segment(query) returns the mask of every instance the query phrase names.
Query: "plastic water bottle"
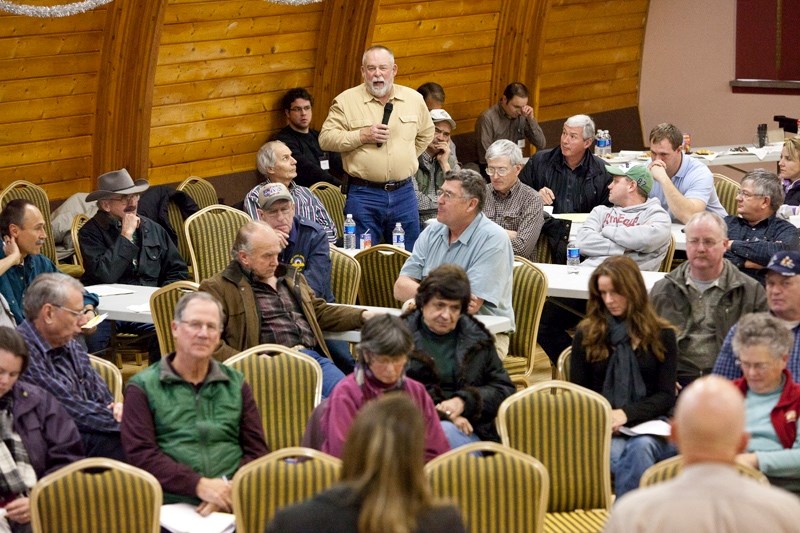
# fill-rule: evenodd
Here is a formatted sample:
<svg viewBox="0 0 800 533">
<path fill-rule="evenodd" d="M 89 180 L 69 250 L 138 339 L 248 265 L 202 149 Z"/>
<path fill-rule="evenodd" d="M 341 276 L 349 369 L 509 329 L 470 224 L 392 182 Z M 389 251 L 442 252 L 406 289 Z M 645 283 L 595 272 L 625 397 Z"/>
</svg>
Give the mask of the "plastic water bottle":
<svg viewBox="0 0 800 533">
<path fill-rule="evenodd" d="M 579 271 L 580 259 L 580 255 L 579 248 L 575 247 L 567 247 L 567 270 L 569 274 L 577 274 Z"/>
<path fill-rule="evenodd" d="M 405 250 L 405 232 L 400 222 L 397 222 L 395 227 L 392 233 L 392 243 L 394 246 Z"/>
<path fill-rule="evenodd" d="M 603 134 L 603 130 L 598 130 L 595 136 L 595 140 L 594 155 L 600 157 L 598 156 L 602 156 L 603 148 L 605 141 Z"/>
<path fill-rule="evenodd" d="M 348 250 L 352 250 L 356 248 L 356 224 L 351 213 L 346 215 L 346 220 L 344 223 L 344 231 L 343 240 L 344 248 Z"/>
<path fill-rule="evenodd" d="M 609 130 L 605 130 L 604 135 L 605 135 L 604 154 L 602 155 L 610 155 L 612 152 L 612 141 Z"/>
</svg>

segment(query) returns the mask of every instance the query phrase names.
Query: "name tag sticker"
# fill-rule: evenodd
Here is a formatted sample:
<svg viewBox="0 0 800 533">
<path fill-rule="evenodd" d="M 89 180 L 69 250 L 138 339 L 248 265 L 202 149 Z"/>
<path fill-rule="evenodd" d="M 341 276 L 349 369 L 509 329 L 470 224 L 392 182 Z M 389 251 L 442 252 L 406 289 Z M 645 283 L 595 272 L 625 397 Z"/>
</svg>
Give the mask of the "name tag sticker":
<svg viewBox="0 0 800 533">
<path fill-rule="evenodd" d="M 517 145 L 522 149 L 526 148 L 525 147 L 525 140 L 524 138 L 517 141 Z"/>
</svg>

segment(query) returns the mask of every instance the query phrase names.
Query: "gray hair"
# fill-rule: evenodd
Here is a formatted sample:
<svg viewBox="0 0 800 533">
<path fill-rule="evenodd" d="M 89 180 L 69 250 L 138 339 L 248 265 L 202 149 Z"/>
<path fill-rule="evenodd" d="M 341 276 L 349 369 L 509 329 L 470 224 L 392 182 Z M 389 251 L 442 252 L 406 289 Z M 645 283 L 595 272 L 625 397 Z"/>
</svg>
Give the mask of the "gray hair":
<svg viewBox="0 0 800 533">
<path fill-rule="evenodd" d="M 747 173 L 742 179 L 742 184 L 747 181 L 752 182 L 755 195 L 765 196 L 770 198 L 770 207 L 773 212 L 777 211 L 783 203 L 785 194 L 782 183 L 779 177 L 774 173 L 762 168 L 758 168 Z"/>
<path fill-rule="evenodd" d="M 41 274 L 35 278 L 25 291 L 23 299 L 23 305 L 26 319 L 31 320 L 38 318 L 40 311 L 45 304 L 50 304 L 58 306 L 64 306 L 67 302 L 69 292 L 73 290 L 83 294 L 84 288 L 82 284 L 77 280 L 63 273 L 58 272 L 56 273 L 47 273 Z"/>
<path fill-rule="evenodd" d="M 366 321 L 361 330 L 361 340 L 356 346 L 359 361 L 364 362 L 364 351 L 372 354 L 398 357 L 408 355 L 414 346 L 412 334 L 402 318 L 388 314 L 379 314 Z"/>
<path fill-rule="evenodd" d="M 765 312 L 745 314 L 737 323 L 737 328 L 732 340 L 733 353 L 738 357 L 742 348 L 758 346 L 767 348 L 771 357 L 777 359 L 790 353 L 794 343 L 794 335 L 785 322 Z"/>
<path fill-rule="evenodd" d="M 444 181 L 459 181 L 465 193 L 468 197 L 478 199 L 478 211 L 481 212 L 485 201 L 485 194 L 486 182 L 478 172 L 468 169 L 462 169 L 454 171 L 450 171 L 445 174 Z"/>
<path fill-rule="evenodd" d="M 249 221 L 242 226 L 238 231 L 231 249 L 231 258 L 238 261 L 238 255 L 241 250 L 249 255 L 252 253 L 252 236 L 261 229 L 265 229 L 270 231 L 274 231 L 268 223 L 260 220 Z"/>
<path fill-rule="evenodd" d="M 701 211 L 693 215 L 686 224 L 683 231 L 688 234 L 688 231 L 690 227 L 704 220 L 709 220 L 718 226 L 720 232 L 720 236 L 723 240 L 728 238 L 728 228 L 724 219 L 715 213 L 708 211 Z"/>
<path fill-rule="evenodd" d="M 395 61 L 394 55 L 391 49 L 382 45 L 373 45 L 365 50 L 362 56 L 362 66 L 366 64 L 366 59 L 367 55 L 371 52 L 380 51 L 384 51 L 389 54 L 393 65 Z"/>
<path fill-rule="evenodd" d="M 523 160 L 522 152 L 519 146 L 515 143 L 507 139 L 499 139 L 490 145 L 486 152 L 485 158 L 487 162 L 492 159 L 503 157 L 507 157 L 512 165 L 522 164 Z"/>
<path fill-rule="evenodd" d="M 582 136 L 584 140 L 594 138 L 596 132 L 594 120 L 588 115 L 581 114 L 569 117 L 565 122 L 564 125 L 570 127 L 581 127 L 583 132 Z"/>
<path fill-rule="evenodd" d="M 224 323 L 225 319 L 225 314 L 221 304 L 213 295 L 207 292 L 190 292 L 179 299 L 176 305 L 173 316 L 174 321 L 181 322 L 186 308 L 191 301 L 196 300 L 214 303 L 219 312 L 219 321 L 220 325 Z"/>
<path fill-rule="evenodd" d="M 287 146 L 282 141 L 277 140 L 268 142 L 261 146 L 257 153 L 256 158 L 257 169 L 262 175 L 267 176 L 269 168 L 273 168 L 276 163 L 276 157 L 274 151 L 275 146 L 280 145 Z"/>
</svg>

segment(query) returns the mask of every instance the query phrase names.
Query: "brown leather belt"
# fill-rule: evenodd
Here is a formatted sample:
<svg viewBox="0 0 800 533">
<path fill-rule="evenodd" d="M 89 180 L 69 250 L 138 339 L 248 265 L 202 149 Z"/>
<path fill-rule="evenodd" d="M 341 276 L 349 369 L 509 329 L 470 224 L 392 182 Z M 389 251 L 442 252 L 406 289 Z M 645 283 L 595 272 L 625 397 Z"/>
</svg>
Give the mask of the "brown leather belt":
<svg viewBox="0 0 800 533">
<path fill-rule="evenodd" d="M 381 182 L 374 182 L 366 180 L 353 176 L 349 176 L 349 184 L 354 185 L 365 186 L 371 188 L 381 189 L 390 192 L 397 190 L 411 183 L 411 177 L 399 181 Z"/>
</svg>

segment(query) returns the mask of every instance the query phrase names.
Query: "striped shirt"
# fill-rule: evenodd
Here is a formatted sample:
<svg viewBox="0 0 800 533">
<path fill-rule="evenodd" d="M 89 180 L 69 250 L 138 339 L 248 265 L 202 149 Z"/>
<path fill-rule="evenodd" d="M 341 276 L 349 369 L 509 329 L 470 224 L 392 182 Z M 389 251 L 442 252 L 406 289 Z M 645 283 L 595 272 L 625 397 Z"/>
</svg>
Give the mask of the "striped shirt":
<svg viewBox="0 0 800 533">
<path fill-rule="evenodd" d="M 308 188 L 297 185 L 293 180 L 288 186 L 295 203 L 295 211 L 296 215 L 319 224 L 325 231 L 327 238 L 330 243 L 336 243 L 336 229 L 333 221 L 323 205 L 320 201 Z M 259 220 L 257 211 L 258 207 L 258 198 L 262 187 L 269 182 L 264 182 L 253 188 L 246 196 L 244 202 L 244 208 L 248 215 L 254 220 Z"/>
</svg>

